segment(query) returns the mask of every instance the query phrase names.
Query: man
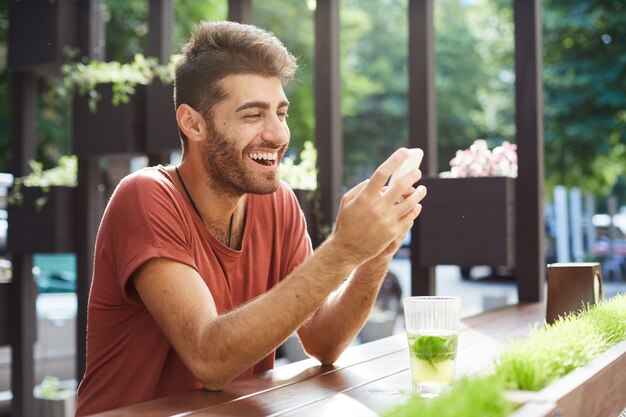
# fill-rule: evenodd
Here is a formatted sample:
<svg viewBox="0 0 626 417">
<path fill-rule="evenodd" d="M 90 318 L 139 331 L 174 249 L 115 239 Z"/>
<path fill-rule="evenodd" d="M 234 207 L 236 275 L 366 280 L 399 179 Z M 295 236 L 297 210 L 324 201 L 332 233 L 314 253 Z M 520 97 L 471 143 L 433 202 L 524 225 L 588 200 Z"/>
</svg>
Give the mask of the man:
<svg viewBox="0 0 626 417">
<path fill-rule="evenodd" d="M 224 22 L 201 24 L 185 48 L 175 71 L 175 106 L 183 152 L 180 167 L 149 167 L 123 179 L 108 204 L 98 233 L 88 318 L 86 374 L 78 390 L 77 416 L 89 414 L 201 387 L 219 391 L 235 378 L 273 368 L 275 349 L 296 330 L 306 351 L 323 363 L 333 363 L 362 327 L 375 300 L 390 261 L 420 210 L 425 187 L 411 187 L 421 177 L 417 168 L 385 188 L 389 176 L 409 156 L 405 149 L 397 150 L 371 177 L 348 192 L 342 199 L 334 230 L 324 244 L 313 253 L 303 216 L 291 189 L 278 179 L 277 168 L 291 137 L 286 121 L 289 104 L 283 89 L 297 70 L 294 59 L 275 36 L 252 26 Z"/>
</svg>

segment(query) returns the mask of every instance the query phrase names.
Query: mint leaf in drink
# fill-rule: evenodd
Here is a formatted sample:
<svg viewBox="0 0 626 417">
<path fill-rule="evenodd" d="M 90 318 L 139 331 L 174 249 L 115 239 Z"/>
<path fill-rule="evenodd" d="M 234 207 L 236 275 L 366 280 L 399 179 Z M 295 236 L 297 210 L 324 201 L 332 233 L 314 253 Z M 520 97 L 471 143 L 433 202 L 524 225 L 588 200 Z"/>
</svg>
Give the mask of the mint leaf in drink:
<svg viewBox="0 0 626 417">
<path fill-rule="evenodd" d="M 415 354 L 418 358 L 427 362 L 434 367 L 436 363 L 448 360 L 454 359 L 456 354 L 457 335 L 443 336 L 426 335 L 418 337 L 413 344 L 412 348 Z"/>
</svg>

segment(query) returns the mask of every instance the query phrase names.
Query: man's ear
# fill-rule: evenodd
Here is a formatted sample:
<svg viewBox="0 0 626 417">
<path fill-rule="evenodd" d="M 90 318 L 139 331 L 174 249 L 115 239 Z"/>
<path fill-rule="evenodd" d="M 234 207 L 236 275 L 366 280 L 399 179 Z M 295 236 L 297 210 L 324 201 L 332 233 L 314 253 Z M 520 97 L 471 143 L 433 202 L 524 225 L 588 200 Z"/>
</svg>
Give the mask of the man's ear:
<svg viewBox="0 0 626 417">
<path fill-rule="evenodd" d="M 181 130 L 188 139 L 195 142 L 204 140 L 207 133 L 207 125 L 203 116 L 197 111 L 187 104 L 181 104 L 176 111 L 176 117 L 178 125 Z"/>
</svg>

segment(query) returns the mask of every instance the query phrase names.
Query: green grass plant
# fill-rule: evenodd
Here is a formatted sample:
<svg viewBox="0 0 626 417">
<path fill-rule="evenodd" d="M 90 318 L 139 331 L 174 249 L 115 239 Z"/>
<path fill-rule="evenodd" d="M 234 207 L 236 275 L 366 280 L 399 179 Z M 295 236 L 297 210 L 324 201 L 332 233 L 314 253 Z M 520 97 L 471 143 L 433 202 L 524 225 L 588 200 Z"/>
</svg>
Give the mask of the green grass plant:
<svg viewBox="0 0 626 417">
<path fill-rule="evenodd" d="M 577 368 L 587 363 L 614 345 L 626 339 L 626 294 L 621 294 L 591 308 L 584 309 L 581 313 L 561 317 L 551 325 L 541 328 L 533 328 L 528 338 L 509 342 L 496 361 L 496 373 L 503 379 L 506 389 L 538 391 Z"/>
<path fill-rule="evenodd" d="M 467 377 L 459 380 L 446 392 L 436 398 L 430 399 L 425 399 L 414 395 L 408 402 L 386 414 L 387 417 L 429 416 L 444 417 L 505 417 L 513 410 L 513 406 L 505 399 L 501 381 L 492 375 L 485 377 Z"/>
</svg>

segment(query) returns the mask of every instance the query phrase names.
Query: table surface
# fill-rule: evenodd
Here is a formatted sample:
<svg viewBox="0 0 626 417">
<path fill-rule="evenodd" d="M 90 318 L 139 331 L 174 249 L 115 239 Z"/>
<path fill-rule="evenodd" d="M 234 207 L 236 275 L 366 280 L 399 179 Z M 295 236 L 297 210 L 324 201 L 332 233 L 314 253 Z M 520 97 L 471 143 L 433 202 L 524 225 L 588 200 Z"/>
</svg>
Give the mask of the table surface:
<svg viewBox="0 0 626 417">
<path fill-rule="evenodd" d="M 310 416 L 339 415 L 343 417 L 356 416 L 378 416 L 407 400 L 410 395 L 410 379 L 408 345 L 404 333 L 346 349 L 334 366 L 322 366 L 314 358 L 278 367 L 270 371 L 234 381 L 222 392 L 196 390 L 98 414 L 102 417 L 177 416 Z M 545 314 L 545 303 L 529 303 L 510 306 L 463 319 L 461 325 L 457 358 L 457 377 L 487 371 L 492 367 L 494 358 L 507 340 L 527 335 L 530 327 L 536 324 L 543 325 Z"/>
</svg>

